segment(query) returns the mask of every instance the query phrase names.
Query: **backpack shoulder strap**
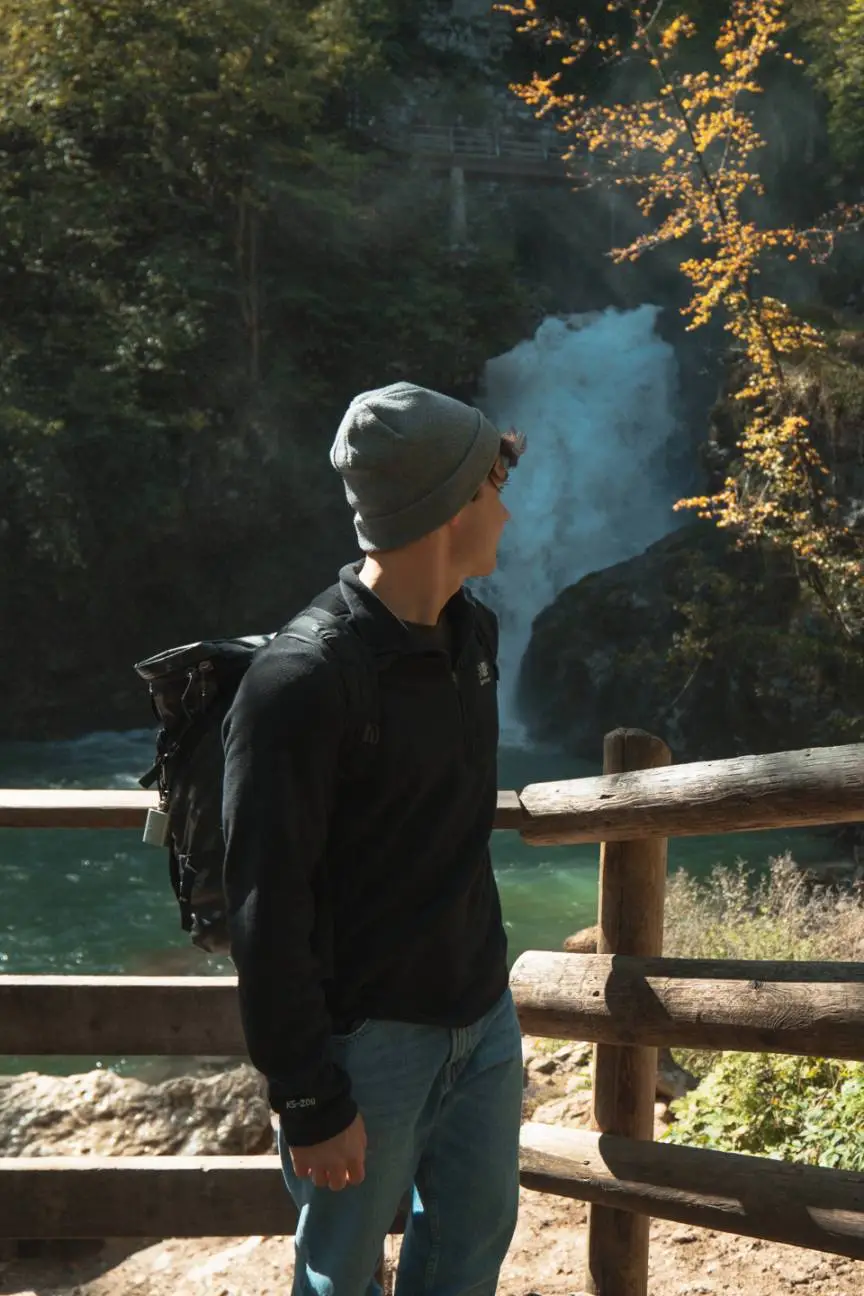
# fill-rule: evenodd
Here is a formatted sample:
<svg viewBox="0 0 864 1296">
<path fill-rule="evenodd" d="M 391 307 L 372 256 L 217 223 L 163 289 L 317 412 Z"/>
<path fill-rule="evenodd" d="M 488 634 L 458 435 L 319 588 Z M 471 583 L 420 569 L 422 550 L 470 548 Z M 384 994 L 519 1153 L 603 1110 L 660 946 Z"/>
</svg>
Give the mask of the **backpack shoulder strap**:
<svg viewBox="0 0 864 1296">
<path fill-rule="evenodd" d="M 309 643 L 317 644 L 339 636 L 346 625 L 342 618 L 322 607 L 312 605 L 297 615 L 278 632 L 281 635 L 285 634 Z"/>
<path fill-rule="evenodd" d="M 359 754 L 370 745 L 376 744 L 379 736 L 378 675 L 376 663 L 358 635 L 345 618 L 322 607 L 312 605 L 292 619 L 279 633 L 316 646 L 321 645 L 338 661 L 351 719 L 351 750 Z"/>
</svg>

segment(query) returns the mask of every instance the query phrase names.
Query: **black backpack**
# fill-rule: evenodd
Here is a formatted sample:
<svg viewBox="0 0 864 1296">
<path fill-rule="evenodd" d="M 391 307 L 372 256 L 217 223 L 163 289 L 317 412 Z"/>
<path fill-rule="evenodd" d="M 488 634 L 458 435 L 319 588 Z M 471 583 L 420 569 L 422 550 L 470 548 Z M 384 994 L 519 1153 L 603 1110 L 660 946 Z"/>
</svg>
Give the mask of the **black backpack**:
<svg viewBox="0 0 864 1296">
<path fill-rule="evenodd" d="M 135 664 L 136 673 L 148 683 L 151 704 L 159 724 L 155 765 L 139 781 L 143 788 L 159 787 L 159 810 L 149 811 L 144 841 L 168 848 L 170 881 L 179 905 L 181 925 L 196 946 L 209 953 L 226 954 L 230 950 L 223 885 L 224 843 L 222 823 L 222 794 L 224 767 L 222 725 L 242 678 L 255 655 L 276 636 L 271 634 L 229 639 L 214 639 L 173 648 Z M 340 661 L 351 712 L 357 723 L 350 726 L 347 755 L 368 753 L 368 744 L 377 742 L 377 664 L 354 630 L 336 615 L 318 607 L 310 607 L 278 632 L 318 646 L 323 643 Z"/>
</svg>

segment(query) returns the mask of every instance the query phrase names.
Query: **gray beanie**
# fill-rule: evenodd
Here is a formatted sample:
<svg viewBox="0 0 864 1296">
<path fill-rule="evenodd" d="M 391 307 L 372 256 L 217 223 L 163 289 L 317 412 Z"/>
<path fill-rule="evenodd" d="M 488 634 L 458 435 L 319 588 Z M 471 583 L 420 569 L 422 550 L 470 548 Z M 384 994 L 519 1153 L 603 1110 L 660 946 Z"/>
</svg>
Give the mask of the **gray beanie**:
<svg viewBox="0 0 864 1296">
<path fill-rule="evenodd" d="M 450 397 L 404 382 L 357 395 L 344 416 L 331 449 L 331 462 L 343 478 L 347 499 L 355 514 L 355 528 L 362 551 L 397 549 L 431 533 L 456 515 L 473 497 L 495 464 L 500 448 L 500 433 L 478 410 Z"/>
</svg>

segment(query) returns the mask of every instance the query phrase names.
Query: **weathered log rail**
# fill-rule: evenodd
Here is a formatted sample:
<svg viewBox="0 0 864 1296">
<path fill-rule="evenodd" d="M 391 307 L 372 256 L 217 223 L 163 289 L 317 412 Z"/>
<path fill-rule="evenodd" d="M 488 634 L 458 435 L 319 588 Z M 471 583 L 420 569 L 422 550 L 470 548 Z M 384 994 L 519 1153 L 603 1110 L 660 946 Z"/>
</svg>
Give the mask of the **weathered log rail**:
<svg viewBox="0 0 864 1296">
<path fill-rule="evenodd" d="M 530 1124 L 522 1128 L 522 1179 L 524 1186 L 589 1202 L 594 1205 L 644 1218 L 648 1216 L 864 1259 L 864 1179 L 861 1174 L 778 1162 L 770 1159 L 617 1137 L 587 1130 Z M 608 1296 L 616 1296 L 625 1288 L 607 1280 Z"/>
<path fill-rule="evenodd" d="M 535 845 L 677 837 L 850 822 L 864 819 L 864 746 L 857 744 L 629 771 L 610 776 L 531 785 L 518 794 L 523 814 L 520 830 L 525 840 Z"/>
<path fill-rule="evenodd" d="M 597 777 L 529 785 L 521 791 L 499 791 L 495 828 L 516 830 L 532 845 L 592 843 L 714 834 L 727 832 L 811 826 L 864 820 L 864 745 L 853 744 L 601 775 Z M 129 790 L 12 789 L 0 789 L 0 828 L 141 828 L 148 808 L 156 804 L 155 793 Z"/>
<path fill-rule="evenodd" d="M 0 1158 L 0 1238 L 37 1239 L 124 1237 L 137 1238 L 204 1237 L 293 1234 L 298 1216 L 282 1182 L 278 1156 L 61 1156 Z"/>
<path fill-rule="evenodd" d="M 514 965 L 510 981 L 525 1034 L 610 1044 L 802 1054 L 864 1061 L 864 963 L 721 961 L 525 952 Z M 207 1056 L 246 1057 L 233 977 L 23 976 L 0 976 L 0 1055 Z"/>
<path fill-rule="evenodd" d="M 130 790 L 29 789 L 0 788 L 0 828 L 107 829 L 143 829 L 148 809 L 157 807 L 158 797 L 156 792 Z M 522 823 L 523 815 L 517 792 L 499 791 L 495 827 L 518 829 Z"/>
<path fill-rule="evenodd" d="M 514 965 L 511 981 L 524 1032 L 596 1042 L 593 1131 L 525 1125 L 521 1175 L 526 1186 L 591 1202 L 586 1290 L 605 1296 L 644 1296 L 647 1291 L 647 1219 L 650 1215 L 864 1259 L 864 1180 L 860 1175 L 651 1142 L 649 1111 L 659 1045 L 810 1054 L 864 1060 L 864 964 L 718 961 L 662 958 L 661 923 L 667 837 L 864 820 L 864 745 L 670 766 L 661 743 L 637 731 L 617 731 L 607 739 L 605 775 L 500 793 L 495 827 L 516 830 L 531 844 L 602 842 L 598 950 L 594 956 L 530 951 Z M 193 1236 L 292 1231 L 296 1219 L 280 1182 L 277 1158 L 0 1158 L 0 1237 Z M 0 1054 L 245 1056 L 233 978 L 28 977 L 0 976 Z M 155 798 L 149 792 L 0 790 L 0 828 L 139 828 Z"/>
<path fill-rule="evenodd" d="M 796 1054 L 864 1061 L 864 963 L 777 962 L 673 959 L 527 952 L 514 965 L 511 981 L 524 1033 L 608 1044 Z"/>
<path fill-rule="evenodd" d="M 522 1182 L 527 1188 L 582 1200 L 641 1218 L 649 1216 L 864 1259 L 864 1181 L 859 1174 L 779 1163 L 768 1159 L 656 1144 L 651 1142 L 528 1123 L 522 1136 Z M 292 1233 L 297 1215 L 283 1187 L 277 1156 L 143 1157 L 49 1157 L 0 1159 L 0 1199 L 4 1209 L 0 1236 L 34 1239 L 115 1236 L 142 1238 L 178 1236 L 178 1220 L 186 1237 Z M 401 1232 L 404 1220 L 397 1215 L 392 1231 Z"/>
</svg>

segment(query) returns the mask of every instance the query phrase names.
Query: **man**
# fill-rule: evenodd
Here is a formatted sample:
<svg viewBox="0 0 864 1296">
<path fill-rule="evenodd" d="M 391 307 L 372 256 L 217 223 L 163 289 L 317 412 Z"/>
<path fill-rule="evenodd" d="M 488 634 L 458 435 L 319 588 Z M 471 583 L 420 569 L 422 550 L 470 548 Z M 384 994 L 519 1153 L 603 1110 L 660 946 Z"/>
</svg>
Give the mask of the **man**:
<svg viewBox="0 0 864 1296">
<path fill-rule="evenodd" d="M 465 579 L 490 574 L 508 514 L 500 494 L 523 446 L 513 435 L 503 437 L 477 409 L 411 384 L 399 383 L 355 398 L 338 431 L 330 456 L 344 483 L 364 561 L 343 568 L 338 583 L 314 602 L 336 616 L 336 635 L 353 636 L 362 657 L 347 688 L 345 658 L 330 646 L 281 635 L 256 657 L 241 684 L 225 726 L 226 886 L 244 1029 L 251 1059 L 268 1080 L 286 1183 L 299 1209 L 293 1296 L 364 1296 L 379 1291 L 372 1274 L 402 1197 L 414 1190 L 396 1279 L 398 1296 L 485 1296 L 494 1292 L 516 1219 L 522 1076 L 521 1037 L 508 987 L 506 943 L 488 847 L 497 795 L 496 619 L 462 589 Z M 373 678 L 374 713 L 358 733 L 356 709 L 363 669 Z"/>
</svg>

